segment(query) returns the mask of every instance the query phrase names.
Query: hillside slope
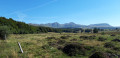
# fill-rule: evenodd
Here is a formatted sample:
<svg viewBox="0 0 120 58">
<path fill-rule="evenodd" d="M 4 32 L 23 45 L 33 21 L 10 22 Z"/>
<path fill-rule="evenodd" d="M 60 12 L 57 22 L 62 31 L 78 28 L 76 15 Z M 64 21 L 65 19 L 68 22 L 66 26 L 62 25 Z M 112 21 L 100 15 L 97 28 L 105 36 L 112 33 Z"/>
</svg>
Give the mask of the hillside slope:
<svg viewBox="0 0 120 58">
<path fill-rule="evenodd" d="M 30 25 L 23 22 L 16 21 L 11 18 L 8 19 L 4 17 L 0 17 L 0 26 L 6 26 L 10 28 L 8 29 L 12 32 L 10 33 L 19 34 L 26 34 L 30 33 L 28 34 L 35 33 L 42 33 L 45 32 L 43 33 L 49 32 L 53 32 L 57 30 L 58 29 L 49 28 L 49 27 L 35 26 Z"/>
</svg>

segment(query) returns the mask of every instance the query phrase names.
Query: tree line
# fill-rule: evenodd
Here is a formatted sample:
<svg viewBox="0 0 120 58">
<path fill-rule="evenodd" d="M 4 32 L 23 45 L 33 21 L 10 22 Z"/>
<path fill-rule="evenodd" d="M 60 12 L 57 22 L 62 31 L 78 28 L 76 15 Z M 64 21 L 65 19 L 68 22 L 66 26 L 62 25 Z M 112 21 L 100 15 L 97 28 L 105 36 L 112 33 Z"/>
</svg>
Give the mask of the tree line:
<svg viewBox="0 0 120 58">
<path fill-rule="evenodd" d="M 67 29 L 63 28 L 54 28 L 48 27 L 38 26 L 34 26 L 24 23 L 25 22 L 16 21 L 11 18 L 0 17 L 0 38 L 4 38 L 5 34 L 8 35 L 8 33 L 13 34 L 30 34 L 41 33 L 54 32 L 60 33 L 63 32 L 75 33 L 82 32 L 80 33 L 85 32 L 89 32 L 87 33 L 94 31 L 96 31 L 93 33 L 97 33 L 98 31 L 98 29 L 93 29 L 95 30 L 90 29 L 86 29 L 78 28 L 73 29 L 65 28 Z"/>
<path fill-rule="evenodd" d="M 11 18 L 8 19 L 4 17 L 0 17 L 0 27 L 6 26 L 8 29 L 9 31 L 10 29 L 10 33 L 17 34 L 27 34 L 40 33 L 54 32 L 59 32 L 59 29 L 52 28 L 48 27 L 38 26 L 34 26 L 27 24 L 23 22 L 16 21 Z"/>
</svg>

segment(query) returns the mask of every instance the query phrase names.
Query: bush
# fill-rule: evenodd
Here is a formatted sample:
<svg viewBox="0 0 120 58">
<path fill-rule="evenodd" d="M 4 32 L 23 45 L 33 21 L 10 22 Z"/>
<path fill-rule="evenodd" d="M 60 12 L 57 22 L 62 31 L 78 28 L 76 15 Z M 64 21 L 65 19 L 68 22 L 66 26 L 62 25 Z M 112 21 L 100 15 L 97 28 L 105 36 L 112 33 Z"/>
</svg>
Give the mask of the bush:
<svg viewBox="0 0 120 58">
<path fill-rule="evenodd" d="M 57 39 L 54 37 L 48 37 L 45 39 Z"/>
<path fill-rule="evenodd" d="M 5 40 L 7 36 L 8 36 L 10 32 L 8 27 L 6 26 L 0 26 L 0 39 Z"/>
<path fill-rule="evenodd" d="M 102 52 L 95 52 L 94 54 L 89 57 L 90 58 L 109 58 L 109 57 L 106 53 Z"/>
<path fill-rule="evenodd" d="M 113 54 L 113 53 L 101 52 L 96 52 L 89 57 L 90 58 L 119 58 L 119 55 Z"/>
<path fill-rule="evenodd" d="M 98 28 L 94 28 L 93 31 L 93 33 L 98 33 L 99 29 L 98 31 Z"/>
<path fill-rule="evenodd" d="M 113 36 L 117 36 L 114 34 L 110 35 Z"/>
<path fill-rule="evenodd" d="M 90 41 L 92 39 L 96 39 L 96 36 L 94 34 L 93 36 L 89 36 Z"/>
<path fill-rule="evenodd" d="M 107 39 L 103 37 L 99 37 L 98 40 L 99 41 L 103 41 L 107 40 Z"/>
<path fill-rule="evenodd" d="M 87 40 L 88 36 L 80 36 L 80 38 L 86 38 Z"/>
<path fill-rule="evenodd" d="M 104 44 L 104 47 L 108 48 L 112 48 L 115 47 L 115 44 L 111 42 L 108 42 Z"/>
<path fill-rule="evenodd" d="M 96 38 L 96 36 L 94 35 L 92 36 L 81 36 L 79 37 L 85 40 L 91 40 Z"/>
<path fill-rule="evenodd" d="M 120 39 L 114 39 L 111 41 L 120 42 Z"/>
<path fill-rule="evenodd" d="M 96 48 L 92 46 L 91 46 L 84 46 L 85 49 L 90 51 L 91 50 Z"/>
<path fill-rule="evenodd" d="M 117 51 L 120 51 L 120 47 L 114 47 L 113 49 Z"/>
<path fill-rule="evenodd" d="M 86 50 L 83 45 L 82 45 L 79 43 L 72 43 L 67 45 L 63 48 L 63 52 L 70 56 L 83 55 L 87 54 L 86 53 Z"/>
</svg>

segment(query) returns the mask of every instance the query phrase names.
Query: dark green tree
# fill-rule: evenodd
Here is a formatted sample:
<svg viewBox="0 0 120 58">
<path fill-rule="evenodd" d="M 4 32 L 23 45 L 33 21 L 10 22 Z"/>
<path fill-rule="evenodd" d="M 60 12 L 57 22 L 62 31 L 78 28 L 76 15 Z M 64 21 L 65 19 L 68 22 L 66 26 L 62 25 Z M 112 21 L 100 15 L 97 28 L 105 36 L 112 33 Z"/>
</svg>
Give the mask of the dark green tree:
<svg viewBox="0 0 120 58">
<path fill-rule="evenodd" d="M 0 26 L 0 39 L 5 40 L 7 36 L 8 36 L 10 32 L 8 27 L 6 26 Z"/>
<path fill-rule="evenodd" d="M 99 30 L 96 28 L 94 28 L 93 31 L 93 33 L 98 33 Z"/>
<path fill-rule="evenodd" d="M 89 29 L 85 29 L 86 34 L 87 33 L 89 33 L 93 30 Z"/>
</svg>

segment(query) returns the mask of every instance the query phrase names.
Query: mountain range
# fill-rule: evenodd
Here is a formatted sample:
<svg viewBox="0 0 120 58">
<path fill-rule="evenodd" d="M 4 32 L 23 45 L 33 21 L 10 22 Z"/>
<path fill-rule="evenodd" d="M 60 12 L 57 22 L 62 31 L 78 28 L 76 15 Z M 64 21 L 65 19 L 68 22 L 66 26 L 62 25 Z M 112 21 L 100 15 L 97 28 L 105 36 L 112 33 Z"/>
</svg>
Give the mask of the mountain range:
<svg viewBox="0 0 120 58">
<path fill-rule="evenodd" d="M 96 24 L 85 25 L 77 24 L 73 22 L 65 23 L 66 24 L 61 24 L 57 22 L 54 22 L 54 23 L 40 24 L 31 24 L 30 22 L 30 25 L 38 26 L 42 26 L 56 28 L 95 28 L 95 27 L 103 29 L 111 29 L 120 28 L 118 27 L 114 27 L 106 23 L 102 23 Z"/>
</svg>

